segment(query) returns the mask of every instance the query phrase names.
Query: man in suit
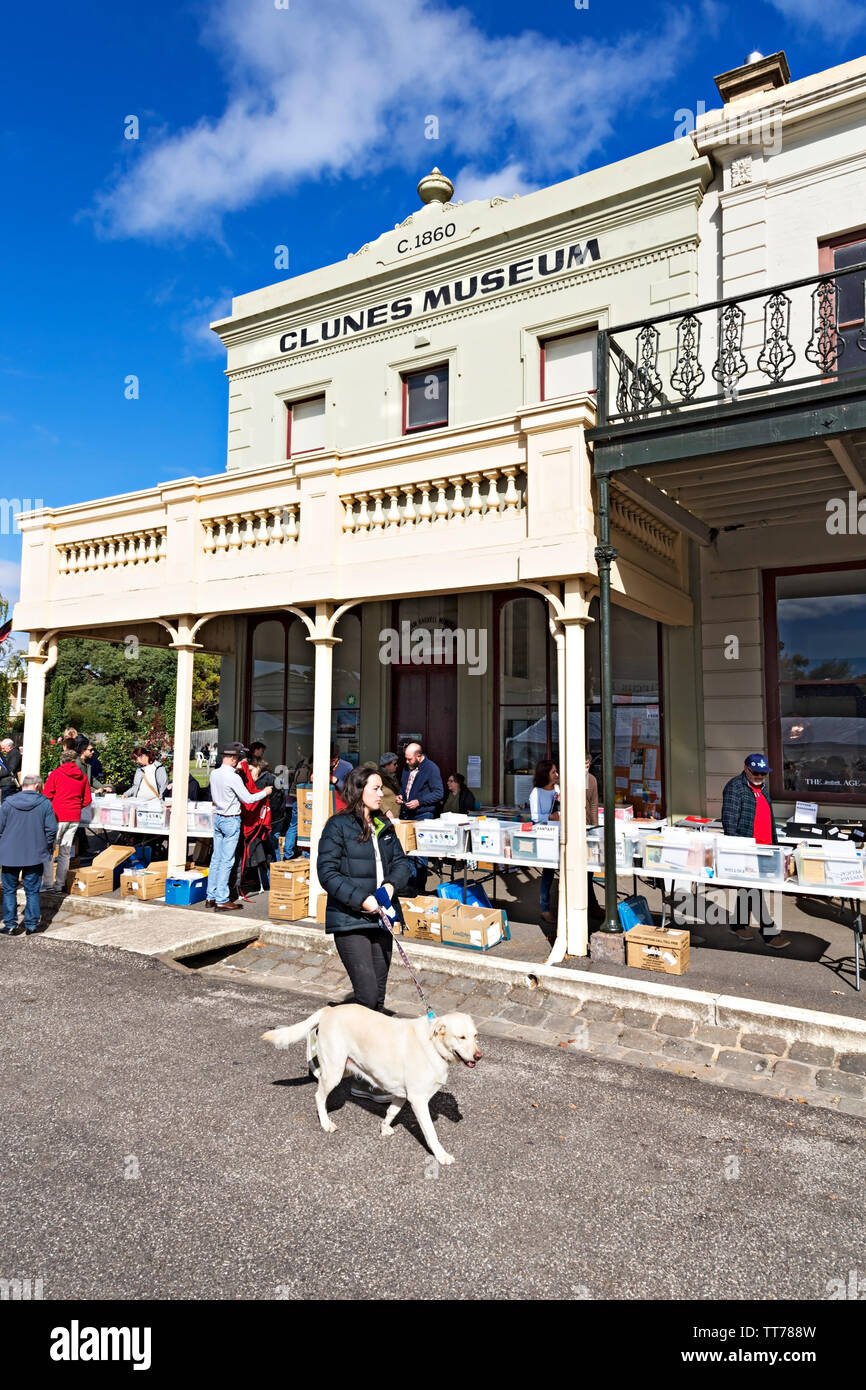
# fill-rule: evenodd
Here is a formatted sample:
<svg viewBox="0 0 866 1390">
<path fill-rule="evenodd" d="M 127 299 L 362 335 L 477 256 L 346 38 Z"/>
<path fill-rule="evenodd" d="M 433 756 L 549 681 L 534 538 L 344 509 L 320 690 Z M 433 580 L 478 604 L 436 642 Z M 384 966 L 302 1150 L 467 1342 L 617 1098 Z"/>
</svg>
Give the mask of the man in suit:
<svg viewBox="0 0 866 1390">
<path fill-rule="evenodd" d="M 405 766 L 401 777 L 400 815 L 402 819 L 417 820 L 436 818 L 445 793 L 439 767 L 425 756 L 422 744 L 416 741 L 408 744 L 404 750 Z M 425 893 L 428 865 L 426 858 L 416 858 L 416 893 L 421 894 Z"/>
<path fill-rule="evenodd" d="M 404 751 L 405 765 L 401 780 L 401 818 L 411 820 L 432 818 L 436 816 L 444 795 L 443 784 L 439 768 L 425 755 L 421 742 L 412 742 L 407 745 Z"/>
</svg>

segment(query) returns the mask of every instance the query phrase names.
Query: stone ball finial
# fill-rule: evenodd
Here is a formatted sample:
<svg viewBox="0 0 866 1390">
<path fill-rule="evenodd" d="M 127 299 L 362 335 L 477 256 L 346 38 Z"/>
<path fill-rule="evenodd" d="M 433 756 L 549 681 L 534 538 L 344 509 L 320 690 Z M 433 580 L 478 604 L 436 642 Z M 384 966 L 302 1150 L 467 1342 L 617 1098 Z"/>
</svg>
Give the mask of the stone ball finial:
<svg viewBox="0 0 866 1390">
<path fill-rule="evenodd" d="M 434 201 L 444 203 L 449 201 L 454 191 L 454 186 L 451 180 L 441 173 L 439 169 L 434 167 L 430 174 L 421 179 L 417 186 L 417 191 L 422 203 L 427 204 Z"/>
</svg>

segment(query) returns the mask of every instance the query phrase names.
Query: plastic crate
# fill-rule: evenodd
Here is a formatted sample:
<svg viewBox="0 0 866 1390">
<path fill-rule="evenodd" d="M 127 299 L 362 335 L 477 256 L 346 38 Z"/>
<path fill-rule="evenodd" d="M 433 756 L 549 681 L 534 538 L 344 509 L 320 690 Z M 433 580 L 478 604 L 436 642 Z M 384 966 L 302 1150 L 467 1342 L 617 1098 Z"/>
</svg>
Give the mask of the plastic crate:
<svg viewBox="0 0 866 1390">
<path fill-rule="evenodd" d="M 537 840 L 534 831 L 514 831 L 511 836 L 512 854 L 512 859 L 517 861 L 524 860 L 536 861 L 537 857 Z"/>
<path fill-rule="evenodd" d="M 623 835 L 617 835 L 615 841 L 615 864 L 618 869 L 633 869 L 637 852 L 638 840 L 636 834 L 627 833 Z M 605 862 L 604 827 L 591 827 L 587 833 L 587 861 L 589 866 L 603 868 Z"/>
<path fill-rule="evenodd" d="M 135 828 L 143 830 L 159 830 L 168 827 L 170 812 L 169 808 L 161 804 L 151 803 L 142 804 L 136 803 L 135 810 Z"/>
<path fill-rule="evenodd" d="M 131 828 L 134 824 L 135 808 L 131 800 L 124 800 L 120 798 L 109 798 L 105 797 L 94 803 L 93 825 L 107 829 L 118 830 Z"/>
<path fill-rule="evenodd" d="M 433 820 L 435 821 L 415 821 L 417 850 L 431 852 L 462 852 L 465 847 L 467 827 L 463 825 Z"/>
<path fill-rule="evenodd" d="M 189 832 L 194 834 L 207 833 L 213 833 L 213 810 L 212 803 L 196 803 L 187 805 L 187 828 Z"/>
<path fill-rule="evenodd" d="M 544 863 L 551 865 L 559 865 L 559 846 L 560 842 L 558 822 L 536 824 L 534 831 L 537 858 Z"/>
<path fill-rule="evenodd" d="M 189 906 L 205 900 L 207 888 L 206 877 L 199 873 L 191 872 L 186 875 L 166 879 L 165 890 L 165 905 Z"/>
<path fill-rule="evenodd" d="M 716 864 L 718 877 L 724 881 L 731 880 L 747 883 L 761 882 L 781 885 L 785 880 L 785 863 L 786 853 L 783 847 L 756 844 L 753 840 L 742 837 L 722 837 L 716 848 Z"/>
<path fill-rule="evenodd" d="M 504 828 L 500 820 L 482 818 L 472 822 L 470 829 L 471 846 L 473 855 L 481 855 L 485 853 L 498 857 L 504 855 Z"/>
<path fill-rule="evenodd" d="M 694 880 L 713 879 L 717 873 L 715 857 L 717 837 L 690 831 L 679 832 L 674 830 L 655 836 L 647 836 L 644 842 L 644 868 L 676 871 L 682 877 L 689 876 Z"/>
</svg>

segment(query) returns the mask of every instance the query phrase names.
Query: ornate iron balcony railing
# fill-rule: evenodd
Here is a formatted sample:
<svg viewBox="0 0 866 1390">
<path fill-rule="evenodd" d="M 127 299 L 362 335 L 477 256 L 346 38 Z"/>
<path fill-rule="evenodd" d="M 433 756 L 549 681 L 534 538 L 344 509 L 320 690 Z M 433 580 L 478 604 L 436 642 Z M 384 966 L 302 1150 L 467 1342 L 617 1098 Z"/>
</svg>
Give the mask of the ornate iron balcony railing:
<svg viewBox="0 0 866 1390">
<path fill-rule="evenodd" d="M 598 335 L 598 425 L 629 424 L 665 416 L 679 416 L 689 410 L 804 386 L 851 381 L 866 373 L 866 261 L 855 265 L 728 299 L 600 331 Z"/>
</svg>

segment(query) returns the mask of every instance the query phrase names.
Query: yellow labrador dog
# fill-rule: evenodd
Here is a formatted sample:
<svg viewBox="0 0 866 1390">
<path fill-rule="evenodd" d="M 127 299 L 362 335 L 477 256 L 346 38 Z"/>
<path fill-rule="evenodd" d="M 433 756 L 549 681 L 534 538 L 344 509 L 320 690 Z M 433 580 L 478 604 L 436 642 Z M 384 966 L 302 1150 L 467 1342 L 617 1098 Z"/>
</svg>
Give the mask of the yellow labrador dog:
<svg viewBox="0 0 866 1390">
<path fill-rule="evenodd" d="M 393 1123 L 406 1099 L 411 1105 L 430 1150 L 441 1165 L 453 1164 L 454 1158 L 441 1147 L 429 1111 L 429 1101 L 447 1080 L 448 1064 L 457 1060 L 472 1069 L 481 1058 L 477 1030 L 470 1015 L 455 1012 L 431 1019 L 426 1016 L 410 1020 L 389 1017 L 357 1004 L 325 1007 L 298 1024 L 267 1031 L 261 1037 L 278 1048 L 286 1048 L 306 1038 L 318 1026 L 317 1052 L 321 1069 L 316 1101 L 321 1127 L 329 1134 L 337 1129 L 325 1110 L 328 1097 L 342 1079 L 347 1069 L 397 1098 L 389 1107 L 381 1126 L 382 1137 L 394 1134 Z"/>
</svg>

